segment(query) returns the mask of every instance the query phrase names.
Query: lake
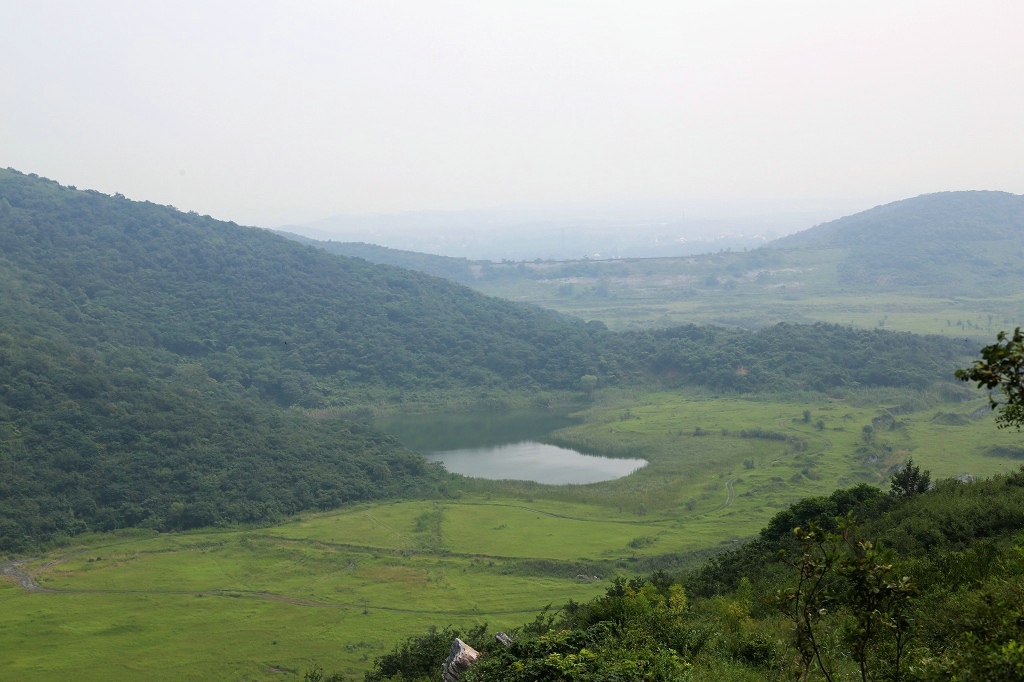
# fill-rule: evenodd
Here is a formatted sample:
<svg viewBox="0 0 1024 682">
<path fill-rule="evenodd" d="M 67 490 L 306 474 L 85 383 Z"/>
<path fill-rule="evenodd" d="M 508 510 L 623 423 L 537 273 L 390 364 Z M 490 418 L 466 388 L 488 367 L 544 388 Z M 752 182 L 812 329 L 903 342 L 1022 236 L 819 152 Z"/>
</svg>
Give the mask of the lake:
<svg viewBox="0 0 1024 682">
<path fill-rule="evenodd" d="M 375 426 L 398 437 L 408 447 L 420 453 L 429 460 L 441 462 L 450 471 L 463 475 L 494 480 L 512 479 L 533 481 L 553 485 L 594 483 L 623 477 L 646 465 L 646 460 L 634 458 L 614 458 L 591 455 L 542 442 L 551 432 L 579 422 L 556 410 L 515 410 L 499 412 L 403 416 L 377 420 Z"/>
</svg>

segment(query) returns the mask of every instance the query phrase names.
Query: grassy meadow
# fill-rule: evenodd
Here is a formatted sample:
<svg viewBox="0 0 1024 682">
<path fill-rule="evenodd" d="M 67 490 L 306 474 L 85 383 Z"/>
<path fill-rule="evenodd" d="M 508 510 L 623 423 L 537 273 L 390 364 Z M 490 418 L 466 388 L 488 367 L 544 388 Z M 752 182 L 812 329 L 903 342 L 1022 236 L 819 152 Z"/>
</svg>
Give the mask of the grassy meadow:
<svg viewBox="0 0 1024 682">
<path fill-rule="evenodd" d="M 508 273 L 498 277 L 473 281 L 472 286 L 483 293 L 535 304 L 590 320 L 599 320 L 616 330 L 664 327 L 692 323 L 759 328 L 780 322 L 809 323 L 820 321 L 854 326 L 991 340 L 999 330 L 1024 325 L 1024 295 L 1016 290 L 991 290 L 954 295 L 935 288 L 884 286 L 869 288 L 836 285 L 839 251 L 821 250 L 812 255 L 766 251 L 746 253 L 724 253 L 686 258 L 625 259 L 574 263 L 529 263 L 504 266 Z"/>
<path fill-rule="evenodd" d="M 863 481 L 884 485 L 893 467 L 911 457 L 938 478 L 969 474 L 981 477 L 1017 468 L 1024 454 L 1018 435 L 994 429 L 984 398 L 937 390 L 924 394 L 878 391 L 833 398 L 815 394 L 770 400 L 678 392 L 605 394 L 581 414 L 581 423 L 554 432 L 549 440 L 597 454 L 644 457 L 650 465 L 623 479 L 581 486 L 546 486 L 529 482 L 466 480 L 446 499 L 369 504 L 295 518 L 271 528 L 221 529 L 172 534 L 127 531 L 78 539 L 19 566 L 45 591 L 27 592 L 12 581 L 0 581 L 0 668 L 12 679 L 114 679 L 141 676 L 156 680 L 224 679 L 255 680 L 298 679 L 315 664 L 357 677 L 398 640 L 434 625 L 511 627 L 547 606 L 600 595 L 613 576 L 690 566 L 711 552 L 750 537 L 778 510 L 799 499 Z"/>
</svg>

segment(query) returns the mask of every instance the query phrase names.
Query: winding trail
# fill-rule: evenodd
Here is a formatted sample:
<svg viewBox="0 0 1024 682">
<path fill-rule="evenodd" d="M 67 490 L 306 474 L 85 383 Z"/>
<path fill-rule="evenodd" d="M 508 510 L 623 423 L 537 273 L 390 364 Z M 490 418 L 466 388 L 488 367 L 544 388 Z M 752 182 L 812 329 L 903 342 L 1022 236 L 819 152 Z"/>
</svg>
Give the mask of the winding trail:
<svg viewBox="0 0 1024 682">
<path fill-rule="evenodd" d="M 832 448 L 832 442 L 824 437 L 798 429 L 787 423 L 784 419 L 780 419 L 779 424 L 780 428 L 791 430 L 802 435 L 809 436 L 822 443 L 823 447 L 815 453 L 809 453 L 812 454 L 816 454 L 824 452 Z"/>
<path fill-rule="evenodd" d="M 732 505 L 735 500 L 736 496 L 734 484 L 735 478 L 734 477 L 727 480 L 725 485 L 727 494 L 727 498 L 724 504 L 715 511 L 718 511 L 724 509 Z"/>
</svg>

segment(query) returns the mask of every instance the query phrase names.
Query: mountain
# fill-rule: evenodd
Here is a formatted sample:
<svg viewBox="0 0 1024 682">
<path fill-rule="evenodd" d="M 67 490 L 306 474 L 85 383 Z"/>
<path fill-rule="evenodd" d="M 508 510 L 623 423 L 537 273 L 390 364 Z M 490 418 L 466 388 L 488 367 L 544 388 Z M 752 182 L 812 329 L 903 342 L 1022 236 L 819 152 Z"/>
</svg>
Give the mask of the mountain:
<svg viewBox="0 0 1024 682">
<path fill-rule="evenodd" d="M 361 398 L 367 388 L 430 389 L 487 385 L 562 388 L 574 386 L 580 375 L 597 370 L 583 350 L 608 334 L 581 321 L 544 310 L 487 297 L 443 279 L 329 254 L 259 229 L 247 228 L 152 204 L 63 188 L 54 183 L 7 171 L 0 175 L 0 218 L 5 228 L 0 236 L 5 269 L 20 302 L 34 310 L 22 318 L 40 319 L 79 345 L 95 348 L 105 344 L 165 351 L 199 362 L 212 378 L 285 405 L 316 407 Z"/>
<path fill-rule="evenodd" d="M 338 242 L 331 240 L 322 241 L 277 229 L 278 234 L 303 244 L 318 247 L 330 253 L 356 258 L 360 258 L 372 263 L 396 266 L 447 279 L 464 284 L 470 284 L 481 277 L 483 270 L 491 265 L 491 261 L 473 261 L 465 258 L 449 257 L 391 248 L 360 242 Z"/>
<path fill-rule="evenodd" d="M 1000 330 L 1024 324 L 1024 316 L 1017 295 L 1024 287 L 1024 196 L 1002 192 L 976 191 L 929 194 L 877 207 L 805 230 L 752 250 L 709 253 L 694 257 L 495 263 L 470 285 L 479 291 L 602 321 L 613 329 L 639 329 L 695 322 L 758 329 L 780 322 L 807 323 L 821 321 L 868 327 L 880 326 L 925 333 L 991 338 Z"/>
<path fill-rule="evenodd" d="M 593 348 L 608 332 L 552 312 L 492 299 L 441 279 L 326 253 L 259 230 L 148 203 L 76 189 L 8 169 L 0 171 L 0 462 L 0 551 L 20 550 L 78 532 L 136 526 L 166 530 L 232 522 L 263 523 L 300 511 L 383 497 L 441 494 L 451 477 L 375 429 L 337 419 L 314 419 L 298 408 L 410 398 L 415 391 L 574 386 L 582 374 L 597 370 Z"/>
<path fill-rule="evenodd" d="M 1008 278 L 1019 282 L 1023 275 L 1021 265 L 1024 260 L 1024 196 L 992 191 L 962 191 L 930 194 L 891 203 L 820 225 L 773 242 L 770 248 L 801 251 L 808 254 L 835 248 L 842 252 L 838 268 L 839 283 L 854 285 L 896 285 L 945 287 L 958 293 L 966 293 L 991 286 L 1005 286 Z"/>
<path fill-rule="evenodd" d="M 315 408 L 430 399 L 457 394 L 482 404 L 513 391 L 541 397 L 544 391 L 577 391 L 584 374 L 596 376 L 599 384 L 702 385 L 725 391 L 836 390 L 857 385 L 922 387 L 945 378 L 972 348 L 963 342 L 878 331 L 857 332 L 835 325 L 781 325 L 756 333 L 691 325 L 664 331 L 621 334 L 561 314 L 486 296 L 441 278 L 332 254 L 274 234 L 162 206 L 73 188 L 8 169 L 0 171 L 0 501 L 0 552 L 21 549 L 77 532 L 134 526 L 170 529 L 234 522 L 261 523 L 307 508 L 328 508 L 358 500 L 411 495 L 442 495 L 453 479 L 383 433 L 339 419 L 314 419 Z"/>
</svg>

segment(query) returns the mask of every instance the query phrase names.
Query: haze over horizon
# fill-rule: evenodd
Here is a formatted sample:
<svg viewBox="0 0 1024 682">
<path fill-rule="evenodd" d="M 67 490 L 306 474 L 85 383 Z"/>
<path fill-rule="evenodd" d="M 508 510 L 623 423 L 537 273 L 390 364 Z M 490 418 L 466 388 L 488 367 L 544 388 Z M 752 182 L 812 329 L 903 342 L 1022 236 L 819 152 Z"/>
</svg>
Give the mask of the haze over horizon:
<svg viewBox="0 0 1024 682">
<path fill-rule="evenodd" d="M 801 211 L 784 211 L 780 205 L 722 204 L 695 202 L 634 202 L 554 206 L 509 207 L 469 210 L 337 215 L 298 225 L 284 225 L 279 231 L 320 240 L 369 243 L 402 250 L 481 260 L 561 260 L 677 256 L 700 254 L 718 250 L 756 248 L 772 240 L 860 210 L 859 206 L 843 212 L 837 204 L 825 209 L 823 202 L 808 202 Z"/>
<path fill-rule="evenodd" d="M 104 0 L 83 5 L 64 1 L 13 4 L 0 34 L 0 164 L 68 183 L 270 228 L 340 215 L 527 210 L 561 216 L 579 206 L 607 221 L 621 207 L 638 207 L 631 220 L 644 220 L 642 207 L 670 207 L 678 215 L 729 218 L 762 215 L 814 215 L 811 223 L 924 193 L 968 188 L 1024 192 L 1024 139 L 1017 133 L 1024 106 L 1024 50 L 1015 33 L 1024 22 L 1024 5 L 1012 2 L 866 2 L 852 8 L 800 1 L 770 6 L 745 0 L 732 2 L 546 3 L 373 2 L 138 3 Z"/>
</svg>

